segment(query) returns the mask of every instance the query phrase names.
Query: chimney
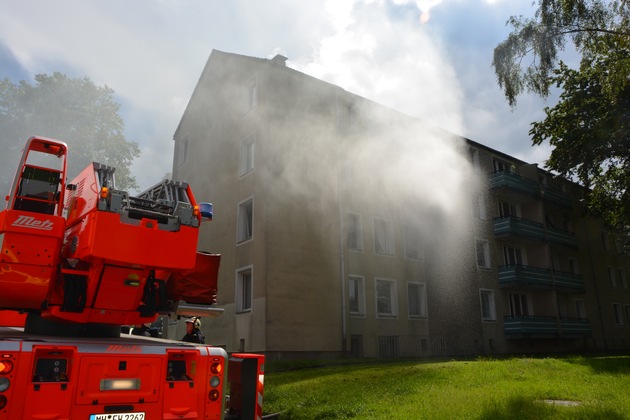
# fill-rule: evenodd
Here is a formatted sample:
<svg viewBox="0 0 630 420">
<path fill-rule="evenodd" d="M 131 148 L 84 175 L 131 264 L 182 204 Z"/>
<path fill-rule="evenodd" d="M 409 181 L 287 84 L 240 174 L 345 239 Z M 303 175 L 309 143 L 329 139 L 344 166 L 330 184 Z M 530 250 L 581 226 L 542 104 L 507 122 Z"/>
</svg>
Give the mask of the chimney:
<svg viewBox="0 0 630 420">
<path fill-rule="evenodd" d="M 271 61 L 274 64 L 282 66 L 286 66 L 286 63 L 287 57 L 282 56 L 281 54 L 278 54 L 272 58 Z"/>
</svg>

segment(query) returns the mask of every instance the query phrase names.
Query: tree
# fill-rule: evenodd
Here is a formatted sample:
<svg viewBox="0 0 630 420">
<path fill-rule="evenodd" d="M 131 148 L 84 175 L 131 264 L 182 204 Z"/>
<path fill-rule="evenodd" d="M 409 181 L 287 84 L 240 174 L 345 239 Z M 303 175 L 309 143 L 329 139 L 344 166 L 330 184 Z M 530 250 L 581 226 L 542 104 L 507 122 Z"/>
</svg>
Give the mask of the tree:
<svg viewBox="0 0 630 420">
<path fill-rule="evenodd" d="M 495 48 L 493 64 L 498 82 L 511 106 L 516 106 L 516 97 L 527 90 L 546 98 L 554 86 L 560 90 L 559 102 L 554 106 L 545 108 L 546 118 L 540 122 L 534 122 L 529 133 L 535 146 L 548 141 L 553 148 L 549 159 L 546 164 L 549 169 L 578 182 L 584 186 L 587 208 L 603 218 L 612 227 L 624 233 L 630 238 L 630 106 L 630 0 L 539 0 L 539 6 L 533 19 L 511 17 L 507 23 L 514 28 L 508 37 Z M 579 66 L 573 69 L 558 56 L 570 40 L 580 58 Z"/>
<path fill-rule="evenodd" d="M 137 144 L 126 140 L 124 133 L 124 122 L 119 114 L 120 106 L 113 98 L 114 91 L 106 86 L 102 87 L 96 86 L 89 78 L 72 79 L 56 71 L 52 76 L 43 74 L 36 75 L 34 86 L 25 81 L 13 84 L 6 78 L 0 81 L 0 145 L 3 151 L 0 158 L 0 186 L 6 195 L 15 172 L 21 150 L 27 139 L 35 134 L 64 141 L 68 144 L 70 150 L 68 163 L 70 180 L 92 161 L 109 165 L 116 168 L 117 188 L 128 189 L 137 188 L 136 178 L 131 175 L 130 167 L 134 159 L 140 155 L 140 150 Z"/>
</svg>

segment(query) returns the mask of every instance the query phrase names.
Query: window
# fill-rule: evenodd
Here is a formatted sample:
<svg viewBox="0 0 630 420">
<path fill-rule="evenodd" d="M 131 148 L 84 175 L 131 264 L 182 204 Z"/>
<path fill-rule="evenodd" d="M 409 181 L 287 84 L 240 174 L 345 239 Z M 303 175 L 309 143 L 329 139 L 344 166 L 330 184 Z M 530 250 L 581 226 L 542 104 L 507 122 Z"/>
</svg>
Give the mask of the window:
<svg viewBox="0 0 630 420">
<path fill-rule="evenodd" d="M 478 268 L 490 268 L 490 261 L 489 244 L 487 240 L 480 239 L 476 239 L 476 259 Z"/>
<path fill-rule="evenodd" d="M 480 165 L 480 160 L 479 151 L 476 149 L 469 149 L 469 158 L 472 165 L 476 168 L 480 168 L 481 164 Z"/>
<path fill-rule="evenodd" d="M 531 315 L 528 299 L 528 295 L 521 293 L 509 293 L 509 308 L 511 316 L 527 316 Z"/>
<path fill-rule="evenodd" d="M 358 251 L 362 251 L 363 249 L 362 223 L 360 215 L 352 213 L 347 214 L 347 245 L 348 249 Z"/>
<path fill-rule="evenodd" d="M 486 203 L 486 198 L 485 194 L 479 194 L 473 197 L 474 202 L 473 203 L 473 216 L 481 220 L 487 220 Z"/>
<path fill-rule="evenodd" d="M 482 321 L 496 321 L 496 312 L 494 294 L 493 290 L 484 289 L 480 289 L 480 296 L 482 317 Z"/>
<path fill-rule="evenodd" d="M 397 300 L 395 284 L 395 280 L 380 279 L 376 279 L 376 297 L 377 317 L 397 317 Z"/>
<path fill-rule="evenodd" d="M 570 273 L 572 274 L 576 274 L 576 275 L 580 274 L 580 270 L 579 268 L 578 261 L 576 258 L 570 257 L 569 259 L 568 257 L 569 269 Z"/>
<path fill-rule="evenodd" d="M 364 316 L 365 314 L 365 299 L 364 278 L 360 276 L 351 275 L 348 280 L 349 298 L 349 311 L 351 315 Z"/>
<path fill-rule="evenodd" d="M 610 285 L 612 288 L 616 288 L 617 286 L 617 282 L 615 274 L 615 270 L 614 267 L 607 267 L 607 272 Z"/>
<path fill-rule="evenodd" d="M 255 140 L 256 136 L 255 133 L 252 133 L 242 140 L 241 145 L 240 156 L 239 171 L 239 175 L 244 175 L 250 172 L 254 169 L 254 162 Z"/>
<path fill-rule="evenodd" d="M 252 266 L 248 266 L 237 271 L 236 278 L 236 287 L 235 302 L 236 312 L 244 312 L 251 311 L 252 307 L 252 274 L 253 268 Z"/>
<path fill-rule="evenodd" d="M 567 231 L 568 232 L 573 232 L 573 227 L 571 221 L 567 216 L 563 216 L 562 220 L 562 224 L 563 230 Z"/>
<path fill-rule="evenodd" d="M 618 268 L 617 270 L 618 278 L 621 283 L 621 284 L 624 289 L 628 289 L 628 284 L 625 270 L 622 268 Z"/>
<path fill-rule="evenodd" d="M 558 254 L 554 254 L 553 253 L 551 262 L 553 271 L 557 272 L 560 271 L 561 271 L 561 256 Z"/>
<path fill-rule="evenodd" d="M 630 305 L 626 305 L 624 306 L 625 312 L 625 316 L 627 321 L 630 322 Z"/>
<path fill-rule="evenodd" d="M 420 259 L 421 255 L 421 236 L 419 227 L 414 223 L 407 223 L 405 227 L 404 234 L 405 252 L 405 256 L 410 259 Z"/>
<path fill-rule="evenodd" d="M 521 249 L 506 245 L 503 247 L 504 261 L 505 265 L 509 266 L 513 266 L 517 265 L 522 266 L 524 263 L 523 253 Z"/>
<path fill-rule="evenodd" d="M 188 136 L 185 136 L 177 142 L 177 166 L 179 167 L 186 163 L 187 159 L 188 140 Z"/>
<path fill-rule="evenodd" d="M 567 311 L 565 298 L 562 296 L 557 296 L 556 300 L 557 302 L 558 315 L 560 319 L 566 319 L 567 317 Z"/>
<path fill-rule="evenodd" d="M 618 303 L 613 303 L 613 307 L 614 317 L 616 325 L 624 325 L 624 317 L 622 311 L 622 305 Z"/>
<path fill-rule="evenodd" d="M 585 319 L 587 318 L 585 308 L 585 303 L 583 299 L 575 299 L 575 312 L 576 318 L 581 319 Z"/>
<path fill-rule="evenodd" d="M 392 255 L 394 254 L 394 246 L 393 229 L 391 221 L 383 219 L 374 219 L 374 241 L 375 253 L 379 254 Z"/>
<path fill-rule="evenodd" d="M 407 285 L 408 313 L 410 318 L 427 318 L 426 295 L 426 289 L 425 284 L 420 283 L 416 283 L 409 282 Z"/>
<path fill-rule="evenodd" d="M 390 358 L 397 357 L 399 353 L 398 336 L 378 336 L 379 344 L 379 358 Z"/>
<path fill-rule="evenodd" d="M 520 210 L 518 206 L 508 202 L 502 201 L 497 205 L 499 206 L 498 211 L 499 209 L 499 217 L 519 217 L 520 213 Z"/>
<path fill-rule="evenodd" d="M 254 109 L 257 105 L 257 80 L 254 75 L 245 85 L 246 91 L 245 113 L 246 113 Z"/>
<path fill-rule="evenodd" d="M 252 238 L 253 234 L 253 197 L 242 202 L 238 204 L 237 218 L 237 242 L 239 243 L 243 242 Z"/>
<path fill-rule="evenodd" d="M 602 231 L 601 234 L 602 244 L 605 250 L 610 250 L 610 242 L 608 233 L 604 231 Z"/>
<path fill-rule="evenodd" d="M 493 168 L 495 172 L 499 172 L 506 171 L 514 172 L 515 169 L 514 166 L 507 162 L 496 158 L 493 158 Z"/>
</svg>

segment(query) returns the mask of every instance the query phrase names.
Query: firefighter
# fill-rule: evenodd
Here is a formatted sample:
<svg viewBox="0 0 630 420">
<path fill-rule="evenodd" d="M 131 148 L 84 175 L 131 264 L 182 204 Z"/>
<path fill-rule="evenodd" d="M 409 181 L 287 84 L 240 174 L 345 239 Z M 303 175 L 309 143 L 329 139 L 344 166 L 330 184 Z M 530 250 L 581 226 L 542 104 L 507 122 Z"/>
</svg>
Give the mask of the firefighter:
<svg viewBox="0 0 630 420">
<path fill-rule="evenodd" d="M 139 324 L 134 326 L 131 332 L 132 335 L 145 336 L 152 336 L 151 332 L 150 331 L 150 326 L 146 324 Z"/>
<path fill-rule="evenodd" d="M 186 334 L 181 341 L 189 342 L 194 343 L 205 344 L 205 338 L 200 329 L 200 321 L 198 317 L 194 317 L 186 320 Z"/>
</svg>

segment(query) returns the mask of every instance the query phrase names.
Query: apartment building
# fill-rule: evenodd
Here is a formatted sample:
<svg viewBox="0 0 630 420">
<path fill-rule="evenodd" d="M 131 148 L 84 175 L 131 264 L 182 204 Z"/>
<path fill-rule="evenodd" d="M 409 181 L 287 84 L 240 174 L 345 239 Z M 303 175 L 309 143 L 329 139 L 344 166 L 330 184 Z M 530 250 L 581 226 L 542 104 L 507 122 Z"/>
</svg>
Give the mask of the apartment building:
<svg viewBox="0 0 630 420">
<path fill-rule="evenodd" d="M 173 178 L 190 182 L 198 199 L 214 202 L 215 219 L 202 227 L 200 249 L 222 254 L 218 301 L 225 314 L 202 322 L 207 341 L 231 351 L 263 352 L 270 358 L 381 357 L 410 357 L 567 351 L 616 350 L 630 348 L 630 259 L 617 248 L 614 236 L 596 219 L 586 214 L 580 204 L 580 188 L 537 167 L 366 99 L 287 67 L 285 56 L 263 59 L 213 50 L 174 135 Z"/>
</svg>

